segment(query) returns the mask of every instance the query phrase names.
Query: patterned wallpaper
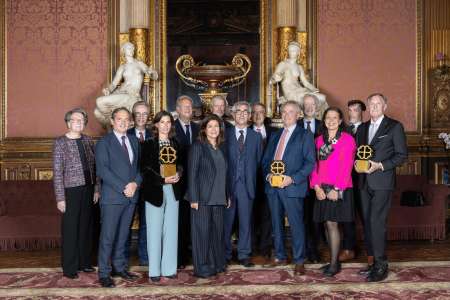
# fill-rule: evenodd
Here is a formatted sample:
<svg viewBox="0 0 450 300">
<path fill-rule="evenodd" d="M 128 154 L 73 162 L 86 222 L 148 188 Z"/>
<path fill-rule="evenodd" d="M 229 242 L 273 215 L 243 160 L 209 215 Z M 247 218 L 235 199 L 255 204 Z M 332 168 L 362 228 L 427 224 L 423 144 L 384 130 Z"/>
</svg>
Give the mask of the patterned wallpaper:
<svg viewBox="0 0 450 300">
<path fill-rule="evenodd" d="M 61 135 L 66 129 L 63 119 L 65 111 L 75 107 L 84 107 L 88 112 L 90 119 L 86 132 L 90 134 L 98 134 L 102 131 L 93 114 L 96 98 L 106 83 L 108 58 L 107 53 L 107 0 L 7 0 L 7 137 L 52 137 Z"/>
<path fill-rule="evenodd" d="M 388 109 L 387 114 L 401 121 L 407 130 L 411 131 L 416 130 L 416 0 L 318 0 L 318 61 L 317 76 L 319 88 L 327 95 L 330 104 L 346 108 L 347 100 L 357 98 L 364 99 L 373 92 L 383 92 L 388 98 Z"/>
</svg>

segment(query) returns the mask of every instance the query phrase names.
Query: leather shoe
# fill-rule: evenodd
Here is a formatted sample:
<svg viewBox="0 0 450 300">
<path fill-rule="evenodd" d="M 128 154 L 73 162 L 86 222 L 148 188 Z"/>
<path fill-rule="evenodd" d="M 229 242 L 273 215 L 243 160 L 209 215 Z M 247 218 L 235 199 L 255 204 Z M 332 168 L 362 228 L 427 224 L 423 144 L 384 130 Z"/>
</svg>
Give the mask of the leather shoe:
<svg viewBox="0 0 450 300">
<path fill-rule="evenodd" d="M 289 265 L 288 264 L 286 259 L 282 260 L 278 259 L 275 258 L 268 266 L 269 267 L 277 267 Z"/>
<path fill-rule="evenodd" d="M 177 277 L 177 275 L 175 274 L 167 276 L 165 276 L 163 277 L 170 279 L 176 279 Z"/>
<path fill-rule="evenodd" d="M 250 259 L 246 258 L 246 259 L 239 260 L 240 265 L 241 265 L 247 268 L 254 267 L 254 263 L 251 262 Z"/>
<path fill-rule="evenodd" d="M 327 277 L 334 277 L 334 275 L 338 274 L 341 270 L 341 264 L 339 263 L 335 264 L 337 265 L 332 265 L 330 264 L 323 272 L 323 274 Z"/>
<path fill-rule="evenodd" d="M 366 277 L 370 275 L 369 274 L 372 272 L 373 266 L 374 265 L 368 265 L 367 267 L 362 269 L 358 271 L 358 274 Z"/>
<path fill-rule="evenodd" d="M 115 287 L 114 281 L 109 277 L 104 277 L 99 279 L 101 286 L 107 288 L 111 288 Z"/>
<path fill-rule="evenodd" d="M 320 263 L 321 259 L 319 255 L 320 254 L 311 254 L 307 256 L 307 258 L 308 262 L 313 263 Z"/>
<path fill-rule="evenodd" d="M 344 262 L 352 259 L 355 258 L 355 251 L 351 250 L 342 250 L 339 256 L 339 260 L 340 262 Z"/>
<path fill-rule="evenodd" d="M 388 266 L 386 265 L 376 265 L 375 267 L 374 265 L 372 272 L 368 275 L 367 280 L 367 282 L 378 282 L 383 280 L 387 278 L 389 272 L 388 271 Z"/>
<path fill-rule="evenodd" d="M 95 271 L 96 270 L 92 267 L 84 267 L 86 268 L 82 268 L 82 269 L 78 271 L 81 271 L 85 273 L 91 273 Z"/>
<path fill-rule="evenodd" d="M 155 277 L 150 277 L 150 280 L 153 282 L 159 282 L 161 278 L 159 277 L 161 276 L 153 276 Z"/>
<path fill-rule="evenodd" d="M 137 279 L 139 277 L 136 275 L 131 273 L 126 270 L 125 270 L 121 272 L 112 272 L 111 275 L 113 277 L 120 277 L 124 279 L 131 280 Z"/>
<path fill-rule="evenodd" d="M 294 275 L 304 275 L 305 273 L 305 271 L 304 264 L 295 264 L 294 271 Z"/>
<path fill-rule="evenodd" d="M 76 273 L 72 274 L 63 274 L 64 277 L 71 279 L 75 279 L 79 278 L 78 274 Z"/>
</svg>

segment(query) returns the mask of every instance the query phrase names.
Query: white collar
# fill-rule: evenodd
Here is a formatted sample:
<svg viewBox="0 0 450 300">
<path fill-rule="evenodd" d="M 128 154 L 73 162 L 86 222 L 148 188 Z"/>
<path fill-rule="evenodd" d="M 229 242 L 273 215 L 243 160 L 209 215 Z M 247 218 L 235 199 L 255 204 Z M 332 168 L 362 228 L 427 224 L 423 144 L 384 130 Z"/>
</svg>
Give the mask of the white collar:
<svg viewBox="0 0 450 300">
<path fill-rule="evenodd" d="M 382 116 L 378 118 L 379 119 L 374 122 L 371 118 L 371 124 L 375 124 L 378 128 L 384 118 L 384 115 L 382 115 Z"/>
</svg>

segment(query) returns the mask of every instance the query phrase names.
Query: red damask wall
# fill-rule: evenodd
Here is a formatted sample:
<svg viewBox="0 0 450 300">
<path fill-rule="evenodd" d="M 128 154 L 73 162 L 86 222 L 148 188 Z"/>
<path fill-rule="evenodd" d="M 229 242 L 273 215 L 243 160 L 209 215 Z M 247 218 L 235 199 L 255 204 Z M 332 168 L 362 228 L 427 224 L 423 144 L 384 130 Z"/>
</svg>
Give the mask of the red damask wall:
<svg viewBox="0 0 450 300">
<path fill-rule="evenodd" d="M 388 109 L 387 114 L 401 121 L 408 131 L 415 131 L 416 125 L 416 0 L 318 0 L 318 55 L 317 76 L 319 89 L 327 95 L 329 104 L 346 108 L 347 100 L 356 98 L 364 99 L 373 92 L 383 92 L 388 98 Z"/>
<path fill-rule="evenodd" d="M 90 119 L 87 130 L 88 134 L 100 134 L 101 128 L 93 115 L 96 98 L 100 93 L 102 87 L 106 84 L 108 59 L 107 52 L 107 0 L 7 0 L 7 137 L 52 137 L 60 135 L 65 132 L 64 113 L 75 106 L 87 109 Z"/>
</svg>

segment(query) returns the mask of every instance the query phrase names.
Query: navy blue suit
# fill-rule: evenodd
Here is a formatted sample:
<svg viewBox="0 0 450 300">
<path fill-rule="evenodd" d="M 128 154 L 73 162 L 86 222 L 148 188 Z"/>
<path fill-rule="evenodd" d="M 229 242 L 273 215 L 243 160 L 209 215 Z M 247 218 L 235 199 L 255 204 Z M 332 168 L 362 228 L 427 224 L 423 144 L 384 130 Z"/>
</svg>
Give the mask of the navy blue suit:
<svg viewBox="0 0 450 300">
<path fill-rule="evenodd" d="M 255 197 L 257 173 L 258 168 L 262 155 L 262 136 L 249 128 L 246 129 L 246 135 L 242 152 L 240 152 L 238 138 L 236 135 L 236 127 L 232 126 L 226 130 L 227 152 L 228 169 L 227 172 L 227 186 L 231 194 L 231 207 L 225 210 L 225 219 L 224 217 L 225 231 L 226 258 L 230 261 L 232 253 L 231 237 L 234 220 L 237 212 L 239 221 L 238 260 L 248 259 L 251 253 L 251 228 L 253 201 Z"/>
<path fill-rule="evenodd" d="M 131 163 L 127 154 L 119 141 L 113 132 L 110 132 L 97 142 L 95 154 L 97 175 L 101 181 L 101 196 L 100 200 L 101 222 L 101 228 L 98 259 L 99 275 L 100 278 L 109 277 L 112 269 L 109 263 L 110 259 L 115 272 L 123 272 L 127 266 L 125 255 L 125 248 L 134 211 L 138 198 L 138 193 L 135 193 L 133 197 L 129 198 L 125 196 L 123 192 L 127 184 L 131 182 L 136 182 L 139 186 L 142 180 L 139 170 L 139 146 L 137 138 L 133 135 L 127 135 L 131 148 L 127 150 L 133 152 L 133 160 Z"/>
<path fill-rule="evenodd" d="M 303 264 L 305 257 L 305 237 L 303 215 L 303 204 L 308 188 L 308 178 L 314 167 L 315 163 L 315 147 L 312 133 L 297 125 L 292 133 L 286 146 L 283 155 L 282 160 L 285 164 L 285 175 L 290 176 L 293 180 L 292 184 L 282 189 L 278 188 L 274 188 L 266 181 L 265 190 L 268 198 L 271 211 L 275 250 L 275 258 L 282 260 L 287 260 L 287 255 L 284 246 L 284 216 L 286 212 L 291 230 L 293 253 L 293 262 L 296 264 Z M 271 136 L 267 145 L 262 162 L 263 173 L 265 179 L 270 173 L 270 166 L 274 158 L 277 146 L 283 131 L 284 130 L 280 130 Z"/>
<path fill-rule="evenodd" d="M 139 219 L 138 244 L 138 251 L 139 263 L 142 265 L 148 265 L 147 241 L 146 234 L 146 229 L 145 206 L 145 201 L 144 201 L 141 193 L 139 193 L 139 199 L 137 204 L 137 208 Z M 127 244 L 125 248 L 125 255 L 128 262 L 130 255 L 131 233 L 131 228 L 130 233 Z M 151 131 L 149 129 L 145 129 L 145 135 L 144 140 L 147 140 L 151 139 L 152 135 Z M 136 136 L 139 139 L 136 135 L 136 131 L 134 127 L 127 130 L 127 134 Z M 142 143 L 140 140 L 139 143 L 140 148 L 142 147 Z"/>
</svg>

